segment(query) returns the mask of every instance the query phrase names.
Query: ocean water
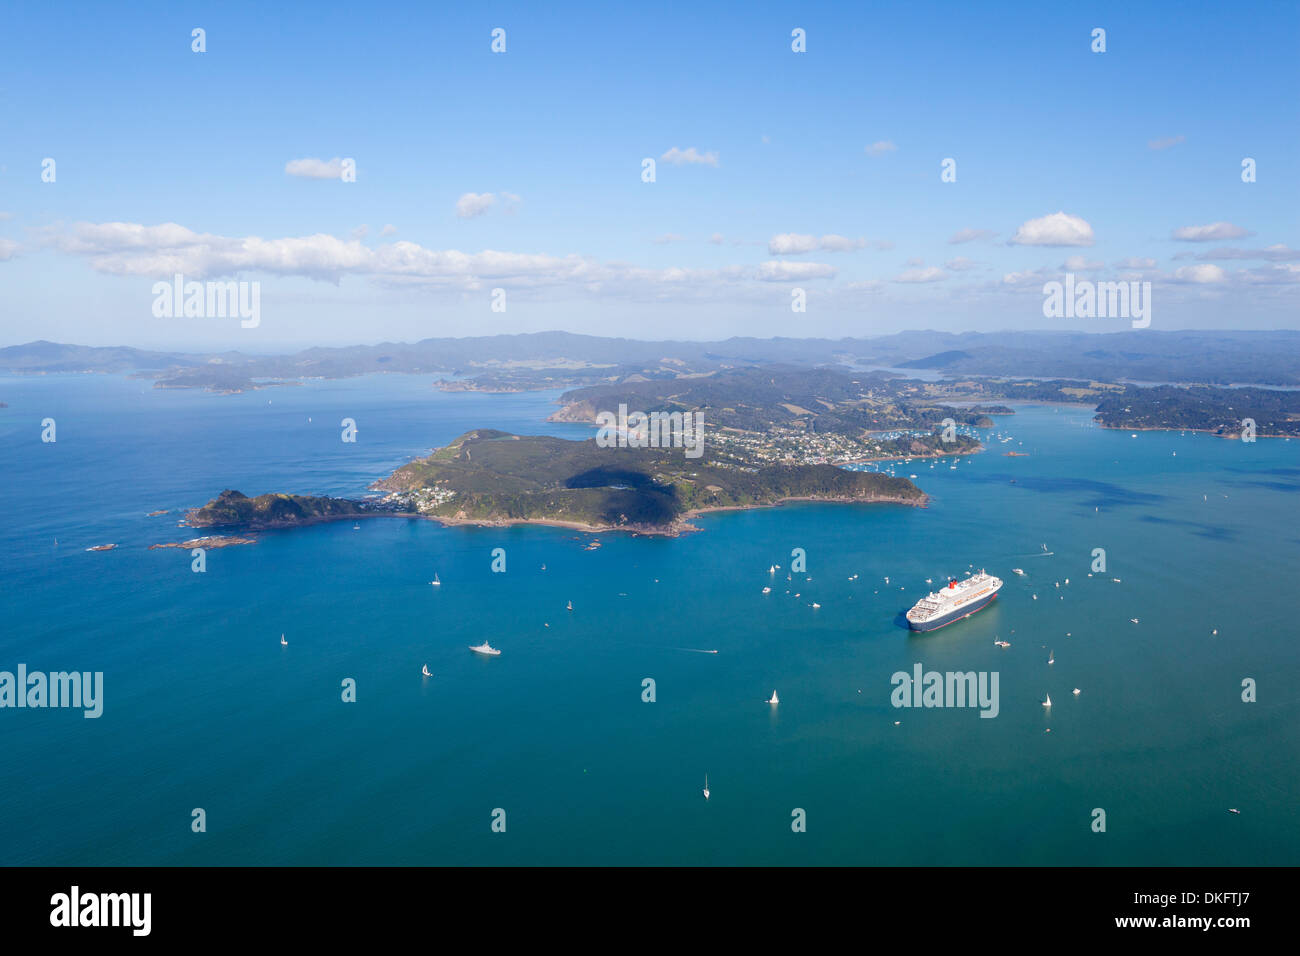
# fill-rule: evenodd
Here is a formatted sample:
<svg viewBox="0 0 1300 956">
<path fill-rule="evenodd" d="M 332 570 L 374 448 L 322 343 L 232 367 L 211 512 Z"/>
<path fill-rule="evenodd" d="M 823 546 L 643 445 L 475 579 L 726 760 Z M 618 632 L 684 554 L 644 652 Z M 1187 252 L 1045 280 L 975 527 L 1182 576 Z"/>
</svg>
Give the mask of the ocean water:
<svg viewBox="0 0 1300 956">
<path fill-rule="evenodd" d="M 584 438 L 584 426 L 545 423 L 557 394 L 437 393 L 425 377 L 377 376 L 224 396 L 161 389 L 119 375 L 0 378 L 0 505 L 0 669 L 104 671 L 104 714 L 93 721 L 72 710 L 0 709 L 0 862 L 7 864 L 991 864 L 1294 865 L 1300 861 L 1300 820 L 1295 813 L 1300 681 L 1292 575 L 1300 557 L 1300 441 L 1232 442 L 1191 433 L 1103 431 L 1087 409 L 1022 405 L 996 428 L 1016 437 L 957 463 L 898 465 L 933 497 L 929 507 L 801 504 L 700 517 L 700 532 L 675 539 L 585 535 L 557 528 L 444 528 L 426 521 L 380 517 L 265 534 L 257 545 L 208 551 L 206 574 L 191 573 L 188 551 L 147 546 L 192 537 L 175 520 L 223 489 L 361 495 L 370 481 L 474 426 Z M 893 708 L 891 675 L 920 663 L 929 671 L 997 671 L 1000 713 L 992 720 L 969 708 Z M 926 636 L 900 628 L 900 614 L 936 582 L 983 566 L 1008 582 L 989 610 Z M 805 549 L 809 570 L 786 582 L 792 548 Z M 488 660 L 466 650 L 487 639 L 504 653 Z M 339 441 L 343 417 L 357 420 L 358 443 Z M 57 443 L 39 441 L 44 417 L 57 420 Z M 1089 577 L 1095 548 L 1105 549 L 1107 570 Z M 490 571 L 496 547 L 506 549 L 507 572 Z M 206 811 L 207 832 L 191 831 L 193 809 Z M 1092 831 L 1094 807 L 1106 811 L 1106 833 Z M 1246 678 L 1256 681 L 1258 701 L 1241 701 Z M 806 812 L 807 832 L 792 832 L 794 810 Z M 342 701 L 344 679 L 356 681 L 356 702 Z M 643 679 L 654 680 L 655 702 L 642 701 Z"/>
</svg>

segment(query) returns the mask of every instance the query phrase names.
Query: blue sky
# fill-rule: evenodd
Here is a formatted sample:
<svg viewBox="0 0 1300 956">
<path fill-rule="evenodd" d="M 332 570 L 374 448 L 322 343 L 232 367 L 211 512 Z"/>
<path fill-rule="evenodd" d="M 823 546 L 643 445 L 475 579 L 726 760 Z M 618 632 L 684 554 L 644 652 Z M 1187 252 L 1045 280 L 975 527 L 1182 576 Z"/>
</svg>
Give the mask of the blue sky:
<svg viewBox="0 0 1300 956">
<path fill-rule="evenodd" d="M 0 345 L 40 338 L 96 344 L 272 350 L 284 347 L 552 329 L 646 338 L 745 335 L 870 335 L 910 329 L 1128 328 L 1127 319 L 1044 319 L 1042 284 L 1072 270 L 1079 278 L 1152 281 L 1153 328 L 1296 328 L 1300 301 L 1297 74 L 1300 4 L 1270 2 L 1244 7 L 1221 4 L 836 4 L 474 5 L 292 5 L 275 12 L 254 4 L 8 5 L 0 18 Z M 231 278 L 261 283 L 261 325 L 251 330 L 223 318 L 155 318 L 151 285 L 179 271 L 192 280 Z M 287 163 L 355 158 L 356 182 L 291 175 Z M 1258 182 L 1241 182 L 1242 158 L 1257 160 Z M 807 312 L 791 312 L 791 288 L 806 290 Z M 956 159 L 957 182 L 940 182 L 940 162 Z M 807 53 L 791 52 L 793 28 L 807 31 Z M 506 53 L 490 52 L 494 27 L 506 29 Z M 206 30 L 206 53 L 191 52 L 192 28 Z M 642 158 L 656 159 L 656 182 L 641 182 Z M 492 288 L 506 289 L 506 312 L 490 310 Z M 1093 28 L 1106 29 L 1106 53 L 1091 52 Z M 41 182 L 43 158 L 56 160 L 56 182 Z M 674 148 L 704 161 L 673 163 Z"/>
</svg>

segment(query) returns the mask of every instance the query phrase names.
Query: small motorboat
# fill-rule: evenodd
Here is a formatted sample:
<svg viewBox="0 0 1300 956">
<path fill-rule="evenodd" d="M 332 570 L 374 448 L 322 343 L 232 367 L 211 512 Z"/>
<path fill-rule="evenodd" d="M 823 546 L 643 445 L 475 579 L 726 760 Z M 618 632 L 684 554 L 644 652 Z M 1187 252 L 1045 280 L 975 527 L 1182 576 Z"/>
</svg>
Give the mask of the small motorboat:
<svg viewBox="0 0 1300 956">
<path fill-rule="evenodd" d="M 761 590 L 763 594 L 768 594 L 773 590 L 769 587 L 765 587 Z"/>
</svg>

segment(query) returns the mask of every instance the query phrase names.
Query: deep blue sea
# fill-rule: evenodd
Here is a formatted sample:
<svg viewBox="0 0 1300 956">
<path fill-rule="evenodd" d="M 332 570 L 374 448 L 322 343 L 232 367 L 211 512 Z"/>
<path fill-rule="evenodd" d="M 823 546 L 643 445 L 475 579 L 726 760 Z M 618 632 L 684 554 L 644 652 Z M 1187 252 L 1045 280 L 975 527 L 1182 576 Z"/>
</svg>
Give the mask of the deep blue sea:
<svg viewBox="0 0 1300 956">
<path fill-rule="evenodd" d="M 227 395 L 168 390 L 118 375 L 0 378 L 0 669 L 103 671 L 103 717 L 62 709 L 0 709 L 0 864 L 991 864 L 1294 865 L 1300 862 L 1300 663 L 1293 575 L 1300 564 L 1300 442 L 1264 439 L 1250 444 L 1191 433 L 1103 431 L 1084 408 L 1021 406 L 994 429 L 1015 438 L 958 463 L 898 465 L 933 497 L 929 507 L 801 504 L 700 517 L 700 532 L 673 539 L 601 534 L 599 550 L 584 550 L 591 536 L 559 528 L 446 528 L 424 520 L 377 518 L 264 534 L 256 545 L 208 551 L 206 573 L 192 573 L 189 551 L 148 547 L 194 536 L 175 521 L 224 489 L 360 496 L 371 481 L 474 426 L 586 438 L 587 427 L 546 423 L 557 392 L 502 395 L 436 392 L 424 376 L 376 376 Z M 929 671 L 997 671 L 1001 713 L 991 720 L 968 708 L 895 709 L 891 675 L 920 663 Z M 907 632 L 898 616 L 937 582 L 983 566 L 1008 582 L 989 610 L 926 636 Z M 808 571 L 786 582 L 792 548 L 805 549 Z M 486 638 L 504 653 L 489 660 L 466 649 Z M 358 442 L 340 441 L 342 418 L 356 419 Z M 1105 548 L 1107 571 L 1090 577 L 1094 548 Z M 56 419 L 57 442 L 41 442 L 41 419 Z M 492 573 L 492 549 L 506 549 L 507 572 Z M 207 832 L 192 832 L 193 809 L 205 810 Z M 806 811 L 806 833 L 791 830 L 794 809 Z M 1257 701 L 1242 702 L 1243 679 L 1255 681 Z M 1106 832 L 1093 832 L 1094 808 L 1106 811 Z M 356 681 L 356 702 L 341 700 L 346 678 Z M 642 701 L 643 679 L 654 679 L 656 701 Z"/>
</svg>

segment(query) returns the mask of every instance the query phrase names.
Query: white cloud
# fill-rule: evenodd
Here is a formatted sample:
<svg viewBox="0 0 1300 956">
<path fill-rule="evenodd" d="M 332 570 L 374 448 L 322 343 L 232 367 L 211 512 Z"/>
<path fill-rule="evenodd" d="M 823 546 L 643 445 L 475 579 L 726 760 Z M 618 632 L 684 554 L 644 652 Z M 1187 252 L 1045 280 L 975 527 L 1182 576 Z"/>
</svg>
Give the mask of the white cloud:
<svg viewBox="0 0 1300 956">
<path fill-rule="evenodd" d="M 0 238 L 0 261 L 7 261 L 15 256 L 19 247 L 18 243 L 11 240 Z"/>
<path fill-rule="evenodd" d="M 11 219 L 13 215 L 11 212 L 4 211 L 0 211 L 0 221 L 7 221 Z"/>
<path fill-rule="evenodd" d="M 1116 267 L 1121 269 L 1136 270 L 1148 270 L 1156 268 L 1157 264 L 1156 260 L 1152 258 L 1138 257 L 1128 257 L 1115 263 Z"/>
<path fill-rule="evenodd" d="M 720 245 L 723 243 L 724 239 L 723 235 L 718 232 L 714 232 L 710 237 L 708 241 L 713 244 Z"/>
<path fill-rule="evenodd" d="M 773 236 L 768 243 L 768 250 L 770 255 L 796 255 L 818 250 L 832 252 L 849 251 L 863 248 L 867 245 L 864 239 L 850 239 L 839 235 L 827 234 L 819 238 L 812 235 L 787 233 Z"/>
<path fill-rule="evenodd" d="M 1042 284 L 1043 280 L 1053 274 L 1047 268 L 1040 268 L 1036 270 L 1013 272 L 1004 274 L 1001 284 L 1009 286 L 1037 286 Z"/>
<path fill-rule="evenodd" d="M 890 152 L 897 151 L 897 146 L 892 141 L 882 140 L 865 147 L 865 154 L 872 156 L 878 156 Z"/>
<path fill-rule="evenodd" d="M 1177 136 L 1151 140 L 1148 143 L 1148 148 L 1155 151 L 1164 150 L 1183 143 L 1186 138 L 1182 135 Z"/>
<path fill-rule="evenodd" d="M 829 278 L 834 276 L 835 270 L 830 265 L 807 262 L 790 262 L 783 260 L 775 260 L 762 263 L 758 266 L 757 277 L 763 281 L 784 281 L 817 278 Z"/>
<path fill-rule="evenodd" d="M 705 165 L 716 167 L 719 165 L 719 155 L 713 151 L 701 153 L 693 146 L 683 151 L 676 146 L 666 151 L 660 158 L 660 161 L 675 165 L 688 165 L 692 164 Z"/>
<path fill-rule="evenodd" d="M 975 261 L 965 257 L 956 257 L 945 262 L 945 268 L 951 271 L 967 271 L 974 268 L 978 265 Z"/>
<path fill-rule="evenodd" d="M 1196 242 L 1234 239 L 1252 235 L 1248 230 L 1230 223 L 1221 221 L 1206 225 L 1180 227 L 1173 230 L 1172 238 L 1176 240 Z"/>
<path fill-rule="evenodd" d="M 769 255 L 784 255 L 801 254 L 817 250 L 818 241 L 815 236 L 803 234 L 787 234 L 774 235 L 768 242 Z"/>
<path fill-rule="evenodd" d="M 360 240 L 365 238 L 369 233 L 369 225 L 363 224 L 352 230 L 351 234 L 352 238 Z"/>
<path fill-rule="evenodd" d="M 396 234 L 398 230 L 393 224 L 386 224 L 380 231 L 380 237 L 387 237 Z"/>
<path fill-rule="evenodd" d="M 656 237 L 653 241 L 657 244 L 664 244 L 684 241 L 684 237 L 679 234 L 669 233 Z"/>
<path fill-rule="evenodd" d="M 317 179 L 341 179 L 343 159 L 336 157 L 330 160 L 325 160 L 314 158 L 295 159 L 286 163 L 285 172 L 295 177 Z"/>
<path fill-rule="evenodd" d="M 948 240 L 949 244 L 959 244 L 979 240 L 991 239 L 997 235 L 994 231 L 986 229 L 966 228 L 960 230 L 956 233 Z"/>
<path fill-rule="evenodd" d="M 943 270 L 937 267 L 910 269 L 895 277 L 893 281 L 900 283 L 927 283 L 941 281 L 947 278 Z"/>
<path fill-rule="evenodd" d="M 1067 258 L 1060 268 L 1071 272 L 1096 271 L 1104 268 L 1104 263 L 1100 261 L 1090 261 L 1085 256 L 1079 255 L 1074 255 Z"/>
<path fill-rule="evenodd" d="M 1271 263 L 1249 270 L 1238 272 L 1236 277 L 1245 283 L 1252 285 L 1283 284 L 1292 285 L 1300 284 L 1300 264 L 1286 263 Z"/>
<path fill-rule="evenodd" d="M 1220 266 L 1209 264 L 1180 267 L 1174 273 L 1174 278 L 1179 281 L 1198 284 L 1220 283 L 1226 281 L 1227 277 L 1225 272 Z"/>
<path fill-rule="evenodd" d="M 843 251 L 851 251 L 863 248 L 866 244 L 865 240 L 860 238 L 854 239 L 832 234 L 821 236 L 819 249 L 832 252 Z"/>
<path fill-rule="evenodd" d="M 456 213 L 458 217 L 465 219 L 473 218 L 485 214 L 497 199 L 493 193 L 475 193 L 471 192 L 461 195 L 456 204 Z"/>
<path fill-rule="evenodd" d="M 1094 238 L 1092 227 L 1084 219 L 1066 214 L 1062 211 L 1035 219 L 1028 220 L 1020 226 L 1015 236 L 1010 240 L 1010 244 L 1050 246 L 1088 246 L 1093 244 Z"/>
<path fill-rule="evenodd" d="M 124 222 L 80 223 L 61 231 L 45 230 L 44 242 L 62 252 L 84 258 L 95 271 L 106 274 L 166 279 L 179 272 L 195 280 L 253 271 L 335 282 L 352 275 L 386 283 L 476 291 L 490 282 L 509 283 L 512 288 L 564 287 L 576 293 L 637 297 L 647 301 L 661 301 L 666 295 L 730 301 L 739 295 L 758 295 L 756 283 L 832 278 L 836 270 L 824 263 L 767 261 L 757 266 L 726 266 L 715 269 L 649 269 L 575 255 L 559 256 L 486 250 L 477 253 L 429 249 L 405 240 L 368 247 L 359 242 L 325 234 L 275 239 L 228 237 L 196 232 L 172 222 L 153 226 Z"/>
<path fill-rule="evenodd" d="M 1295 261 L 1300 261 L 1300 250 L 1292 249 L 1284 244 L 1276 244 L 1262 249 L 1244 249 L 1222 248 L 1211 250 L 1201 254 L 1195 258 L 1203 260 L 1241 260 L 1258 259 L 1276 262 Z"/>
</svg>

